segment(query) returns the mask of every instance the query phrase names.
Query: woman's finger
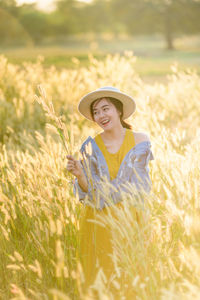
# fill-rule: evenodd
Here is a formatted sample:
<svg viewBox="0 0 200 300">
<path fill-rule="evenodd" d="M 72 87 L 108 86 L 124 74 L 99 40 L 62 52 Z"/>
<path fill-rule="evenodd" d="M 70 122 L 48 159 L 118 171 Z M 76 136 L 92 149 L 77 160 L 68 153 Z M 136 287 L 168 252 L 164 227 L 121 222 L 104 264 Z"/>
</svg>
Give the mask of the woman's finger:
<svg viewBox="0 0 200 300">
<path fill-rule="evenodd" d="M 74 157 L 72 155 L 68 155 L 66 156 L 69 161 L 75 161 Z"/>
<path fill-rule="evenodd" d="M 75 167 L 74 163 L 68 163 L 67 166 L 67 168 L 72 168 L 73 167 L 74 168 Z"/>
<path fill-rule="evenodd" d="M 75 165 L 75 162 L 71 160 L 70 160 L 66 163 L 70 165 Z"/>
<path fill-rule="evenodd" d="M 70 171 L 71 171 L 75 170 L 74 166 L 70 165 L 71 166 L 67 166 L 67 170 Z"/>
<path fill-rule="evenodd" d="M 82 169 L 81 165 L 79 161 L 74 159 L 75 158 L 71 155 L 68 155 L 66 156 L 68 160 L 66 167 L 67 171 L 71 172 L 73 175 L 77 176 L 77 174 L 81 173 Z"/>
</svg>

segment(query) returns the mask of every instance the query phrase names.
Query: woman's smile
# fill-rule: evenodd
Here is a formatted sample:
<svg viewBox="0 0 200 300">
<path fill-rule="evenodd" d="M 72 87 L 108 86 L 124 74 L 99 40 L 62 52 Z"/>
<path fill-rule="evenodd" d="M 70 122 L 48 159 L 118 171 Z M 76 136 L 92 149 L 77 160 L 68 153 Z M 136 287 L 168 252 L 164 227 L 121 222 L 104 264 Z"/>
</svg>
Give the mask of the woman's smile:
<svg viewBox="0 0 200 300">
<path fill-rule="evenodd" d="M 105 120 L 104 120 L 100 123 L 104 126 L 109 125 L 107 124 L 111 121 L 107 119 Z"/>
</svg>

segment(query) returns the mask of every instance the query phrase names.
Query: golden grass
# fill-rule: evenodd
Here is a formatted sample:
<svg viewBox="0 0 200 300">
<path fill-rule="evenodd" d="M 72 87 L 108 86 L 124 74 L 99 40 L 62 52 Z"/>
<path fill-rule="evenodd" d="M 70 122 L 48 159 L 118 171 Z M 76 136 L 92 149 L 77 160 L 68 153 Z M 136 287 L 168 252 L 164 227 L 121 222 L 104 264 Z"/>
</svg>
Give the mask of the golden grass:
<svg viewBox="0 0 200 300">
<path fill-rule="evenodd" d="M 124 210 L 117 207 L 112 207 L 118 218 L 113 218 L 109 211 L 106 219 L 98 215 L 96 221 L 110 227 L 113 238 L 113 258 L 116 273 L 115 288 L 119 289 L 121 270 L 126 270 L 126 276 L 131 282 L 136 299 L 198 299 L 200 295 L 200 184 L 200 132 L 199 128 L 200 124 L 200 77 L 193 71 L 179 71 L 176 65 L 172 66 L 173 75 L 169 77 L 167 85 L 159 84 L 149 85 L 144 83 L 134 70 L 135 57 L 128 51 L 124 56 L 116 55 L 108 55 L 105 61 L 98 61 L 91 57 L 89 67 L 75 70 L 57 70 L 53 67 L 44 69 L 39 57 L 37 64 L 25 63 L 21 67 L 8 63 L 5 57 L 0 58 L 1 75 L 0 86 L 0 116 L 1 122 L 0 143 L 0 255 L 1 259 L 0 278 L 0 298 L 5 299 L 94 299 L 94 295 L 100 295 L 96 299 L 112 299 L 112 294 L 106 287 L 106 282 L 101 269 L 91 289 L 85 295 L 82 290 L 83 276 L 81 264 L 76 258 L 80 217 L 83 207 L 72 194 L 72 178 L 66 171 L 66 153 L 77 153 L 82 142 L 89 135 L 93 135 L 99 130 L 95 127 L 91 128 L 91 123 L 80 116 L 77 111 L 77 102 L 85 93 L 104 85 L 114 85 L 135 97 L 138 109 L 135 115 L 129 119 L 136 131 L 146 131 L 150 134 L 155 158 L 150 167 L 153 188 L 150 196 L 145 198 L 144 206 L 129 207 L 129 203 L 124 198 Z M 50 110 L 47 115 L 40 104 L 34 99 L 36 94 L 42 96 Z M 123 299 L 125 287 L 119 290 Z M 39 83 L 43 88 L 39 93 L 37 87 Z M 53 126 L 45 126 L 53 119 Z M 136 220 L 136 212 L 139 217 L 139 224 Z"/>
</svg>

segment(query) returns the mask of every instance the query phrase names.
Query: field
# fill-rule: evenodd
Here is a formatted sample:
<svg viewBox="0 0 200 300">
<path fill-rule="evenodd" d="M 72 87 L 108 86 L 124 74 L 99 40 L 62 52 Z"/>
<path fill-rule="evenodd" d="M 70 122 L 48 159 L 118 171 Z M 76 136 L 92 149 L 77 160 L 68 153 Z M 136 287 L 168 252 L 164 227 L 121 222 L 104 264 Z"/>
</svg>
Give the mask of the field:
<svg viewBox="0 0 200 300">
<path fill-rule="evenodd" d="M 132 51 L 137 58 L 134 65 L 135 70 L 146 83 L 166 82 L 166 74 L 172 74 L 170 66 L 175 63 L 179 65 L 179 69 L 184 70 L 188 68 L 194 69 L 200 74 L 200 37 L 198 36 L 177 38 L 175 41 L 175 51 L 170 51 L 166 50 L 164 41 L 159 35 L 150 37 L 144 36 L 134 37 L 136 38 L 121 37 L 117 39 L 109 36 L 101 37 L 95 37 L 89 35 L 83 38 L 81 37 L 69 37 L 66 41 L 59 45 L 54 45 L 49 42 L 42 46 L 36 47 L 0 49 L 0 53 L 4 53 L 11 63 L 21 64 L 25 61 L 36 62 L 38 56 L 42 56 L 44 60 L 42 64 L 46 67 L 49 67 L 53 65 L 57 68 L 68 68 L 87 67 L 89 64 L 89 60 L 88 55 L 92 54 L 96 59 L 105 59 L 107 54 L 114 54 L 118 53 L 123 55 L 125 50 Z M 73 57 L 77 58 L 79 63 L 73 61 Z"/>
<path fill-rule="evenodd" d="M 113 85 L 134 96 L 137 103 L 137 112 L 129 120 L 135 131 L 147 131 L 150 136 L 155 160 L 150 163 L 150 174 L 153 184 L 151 195 L 145 197 L 145 210 L 135 207 L 140 217 L 140 227 L 128 210 L 117 211 L 119 223 L 113 218 L 101 220 L 102 224 L 109 225 L 113 236 L 113 258 L 118 276 L 115 283 L 116 291 L 120 284 L 120 270 L 127 270 L 127 277 L 131 280 L 136 299 L 183 300 L 200 299 L 200 168 L 199 164 L 200 156 L 200 86 L 199 67 L 195 68 L 199 57 L 194 55 L 194 71 L 174 65 L 170 68 L 171 58 L 162 62 L 163 72 L 157 56 L 154 61 L 143 58 L 140 67 L 135 65 L 141 61 L 130 52 L 105 55 L 103 60 L 90 55 L 85 65 L 73 58 L 74 68 L 51 66 L 52 61 L 47 59 L 46 64 L 39 58 L 35 61 L 24 62 L 20 53 L 7 51 L 0 59 L 0 118 L 1 122 L 0 141 L 0 253 L 1 260 L 0 271 L 0 299 L 94 299 L 92 295 L 98 295 L 97 299 L 113 299 L 110 291 L 100 276 L 94 280 L 94 286 L 85 293 L 81 290 L 84 280 L 80 262 L 76 256 L 80 218 L 84 207 L 72 193 L 72 178 L 66 171 L 66 153 L 77 155 L 81 144 L 88 135 L 94 136 L 100 130 L 80 116 L 77 111 L 77 104 L 82 95 L 101 86 Z M 120 290 L 122 300 L 125 287 Z M 148 62 L 151 67 L 142 69 Z M 123 243 L 124 238 L 129 240 L 128 244 Z M 184 49 L 184 64 L 187 56 Z M 24 58 L 32 55 L 29 51 Z M 166 70 L 171 72 L 166 77 Z M 138 74 L 138 69 L 144 74 Z"/>
</svg>

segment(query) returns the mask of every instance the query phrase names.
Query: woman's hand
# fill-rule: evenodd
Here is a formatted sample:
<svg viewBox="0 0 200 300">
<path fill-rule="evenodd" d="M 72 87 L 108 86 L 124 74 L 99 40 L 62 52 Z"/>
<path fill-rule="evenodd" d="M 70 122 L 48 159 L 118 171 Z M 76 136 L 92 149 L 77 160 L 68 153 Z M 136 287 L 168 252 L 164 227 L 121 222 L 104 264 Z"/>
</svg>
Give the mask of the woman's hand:
<svg viewBox="0 0 200 300">
<path fill-rule="evenodd" d="M 67 162 L 67 167 L 66 167 L 68 171 L 78 178 L 82 176 L 83 176 L 83 170 L 81 164 L 77 159 L 76 161 L 72 155 L 67 155 L 68 163 Z"/>
<path fill-rule="evenodd" d="M 78 181 L 78 182 L 80 186 L 83 190 L 83 191 L 87 192 L 88 190 L 88 185 L 87 180 L 82 167 L 81 163 L 77 160 L 75 160 L 73 156 L 69 155 L 67 157 L 68 161 L 67 166 L 67 170 L 75 176 L 77 177 Z"/>
</svg>

